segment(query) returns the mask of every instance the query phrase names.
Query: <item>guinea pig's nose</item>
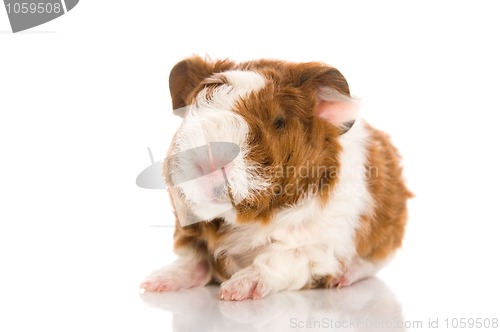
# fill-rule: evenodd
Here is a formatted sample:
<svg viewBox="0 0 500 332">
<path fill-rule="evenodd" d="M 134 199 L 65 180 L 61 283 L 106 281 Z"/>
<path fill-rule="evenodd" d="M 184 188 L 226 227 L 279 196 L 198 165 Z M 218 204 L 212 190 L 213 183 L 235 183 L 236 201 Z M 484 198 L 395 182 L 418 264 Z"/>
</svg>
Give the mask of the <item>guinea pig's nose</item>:
<svg viewBox="0 0 500 332">
<path fill-rule="evenodd" d="M 170 171 L 168 179 L 170 185 L 178 185 L 188 181 L 193 180 L 222 169 L 232 162 L 236 158 L 240 152 L 239 146 L 233 143 L 225 142 L 212 142 L 206 145 L 193 148 L 183 151 L 171 156 L 166 160 L 166 164 L 170 166 Z"/>
<path fill-rule="evenodd" d="M 193 163 L 196 169 L 200 174 L 201 176 L 209 174 L 217 170 L 215 167 L 214 163 L 209 157 L 205 158 L 199 158 L 195 160 L 193 160 Z"/>
<path fill-rule="evenodd" d="M 219 170 L 223 168 L 233 161 L 235 157 L 239 154 L 240 150 L 236 144 L 223 142 L 212 142 L 207 145 L 203 152 L 193 155 L 192 163 L 193 162 L 199 172 L 203 175 L 209 174 L 215 171 Z"/>
</svg>

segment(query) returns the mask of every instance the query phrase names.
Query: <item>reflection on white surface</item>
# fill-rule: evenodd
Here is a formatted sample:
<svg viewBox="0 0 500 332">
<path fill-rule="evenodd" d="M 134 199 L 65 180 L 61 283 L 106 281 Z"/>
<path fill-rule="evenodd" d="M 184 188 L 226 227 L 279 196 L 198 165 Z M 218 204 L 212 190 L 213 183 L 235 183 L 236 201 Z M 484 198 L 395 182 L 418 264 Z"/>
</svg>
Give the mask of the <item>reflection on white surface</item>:
<svg viewBox="0 0 500 332">
<path fill-rule="evenodd" d="M 209 331 L 352 331 L 407 331 L 404 327 L 399 326 L 404 322 L 401 307 L 394 294 L 383 282 L 376 278 L 371 278 L 342 289 L 319 289 L 277 293 L 261 300 L 247 300 L 239 302 L 229 302 L 217 300 L 218 286 L 212 286 L 175 292 L 157 293 L 146 292 L 141 296 L 148 305 L 173 313 L 172 330 L 176 332 Z"/>
</svg>

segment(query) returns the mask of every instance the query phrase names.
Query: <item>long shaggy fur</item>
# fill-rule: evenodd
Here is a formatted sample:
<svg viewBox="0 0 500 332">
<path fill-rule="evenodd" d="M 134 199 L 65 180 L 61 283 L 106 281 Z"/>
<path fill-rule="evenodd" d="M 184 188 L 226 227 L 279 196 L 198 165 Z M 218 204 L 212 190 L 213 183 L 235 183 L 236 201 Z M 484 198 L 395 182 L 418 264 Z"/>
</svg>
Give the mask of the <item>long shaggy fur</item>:
<svg viewBox="0 0 500 332">
<path fill-rule="evenodd" d="M 174 158 L 179 152 L 218 141 L 231 142 L 241 147 L 240 154 L 219 174 L 217 170 L 202 179 L 170 188 L 177 219 L 173 248 L 180 258 L 174 265 L 165 267 L 151 275 L 142 285 L 145 290 L 166 291 L 205 285 L 211 281 L 221 283 L 220 297 L 224 300 L 241 300 L 247 298 L 259 298 L 283 290 L 322 287 L 345 286 L 376 273 L 401 245 L 407 217 L 406 200 L 412 196 L 404 184 L 399 155 L 387 135 L 356 118 L 358 102 L 351 97 L 347 81 L 337 69 L 322 63 L 294 63 L 272 60 L 260 60 L 238 64 L 228 60 L 214 61 L 195 56 L 179 62 L 171 71 L 170 86 L 174 108 L 187 107 L 184 122 L 174 138 L 171 149 L 164 165 L 165 177 L 170 184 L 174 173 L 204 161 Z M 182 223 L 188 214 L 198 222 Z"/>
</svg>

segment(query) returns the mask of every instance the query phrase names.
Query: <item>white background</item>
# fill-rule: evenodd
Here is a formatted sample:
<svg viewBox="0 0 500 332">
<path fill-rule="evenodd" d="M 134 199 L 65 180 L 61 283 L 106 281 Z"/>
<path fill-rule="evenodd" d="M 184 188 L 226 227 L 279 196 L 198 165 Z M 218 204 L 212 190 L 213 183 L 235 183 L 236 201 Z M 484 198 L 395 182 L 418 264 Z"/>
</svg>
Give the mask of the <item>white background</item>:
<svg viewBox="0 0 500 332">
<path fill-rule="evenodd" d="M 172 329 L 170 311 L 153 309 L 139 297 L 138 284 L 149 271 L 171 261 L 172 228 L 150 226 L 173 224 L 167 193 L 160 191 L 137 188 L 134 177 L 150 163 L 146 148 L 150 146 L 156 159 L 162 158 L 179 120 L 172 115 L 167 81 L 170 69 L 177 61 L 192 54 L 243 60 L 266 57 L 299 61 L 320 60 L 337 67 L 348 79 L 353 94 L 363 99 L 362 117 L 390 134 L 403 156 L 409 186 L 417 197 L 410 202 L 410 217 L 404 246 L 390 265 L 378 277 L 394 295 L 406 320 L 500 317 L 498 253 L 500 249 L 498 204 L 500 180 L 498 169 L 500 64 L 498 4 L 493 1 L 373 1 L 367 2 L 306 1 L 82 1 L 65 16 L 22 33 L 12 34 L 4 7 L 0 7 L 0 311 L 0 330 L 7 331 L 45 330 L 50 331 L 118 330 L 165 331 Z M 277 321 L 288 327 L 286 311 Z"/>
</svg>

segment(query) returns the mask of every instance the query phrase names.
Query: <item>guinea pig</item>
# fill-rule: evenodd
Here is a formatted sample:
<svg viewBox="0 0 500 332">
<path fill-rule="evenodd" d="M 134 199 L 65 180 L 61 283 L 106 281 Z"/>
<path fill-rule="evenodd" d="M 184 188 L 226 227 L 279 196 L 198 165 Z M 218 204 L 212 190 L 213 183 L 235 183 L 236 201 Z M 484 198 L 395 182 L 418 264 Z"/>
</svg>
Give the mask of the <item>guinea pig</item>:
<svg viewBox="0 0 500 332">
<path fill-rule="evenodd" d="M 220 284 L 220 300 L 258 299 L 280 291 L 324 287 L 344 287 L 378 272 L 401 245 L 407 219 L 407 199 L 412 196 L 404 182 L 399 154 L 387 135 L 357 118 L 361 102 L 351 96 L 347 81 L 337 69 L 320 62 L 297 63 L 267 59 L 240 63 L 224 60 L 215 61 L 194 56 L 177 63 L 170 73 L 169 80 L 173 109 L 185 118 L 174 137 L 163 166 L 163 171 L 175 212 L 174 252 L 179 256 L 175 262 L 152 273 L 140 286 L 147 291 L 170 291 L 203 286 L 213 282 Z"/>
</svg>

